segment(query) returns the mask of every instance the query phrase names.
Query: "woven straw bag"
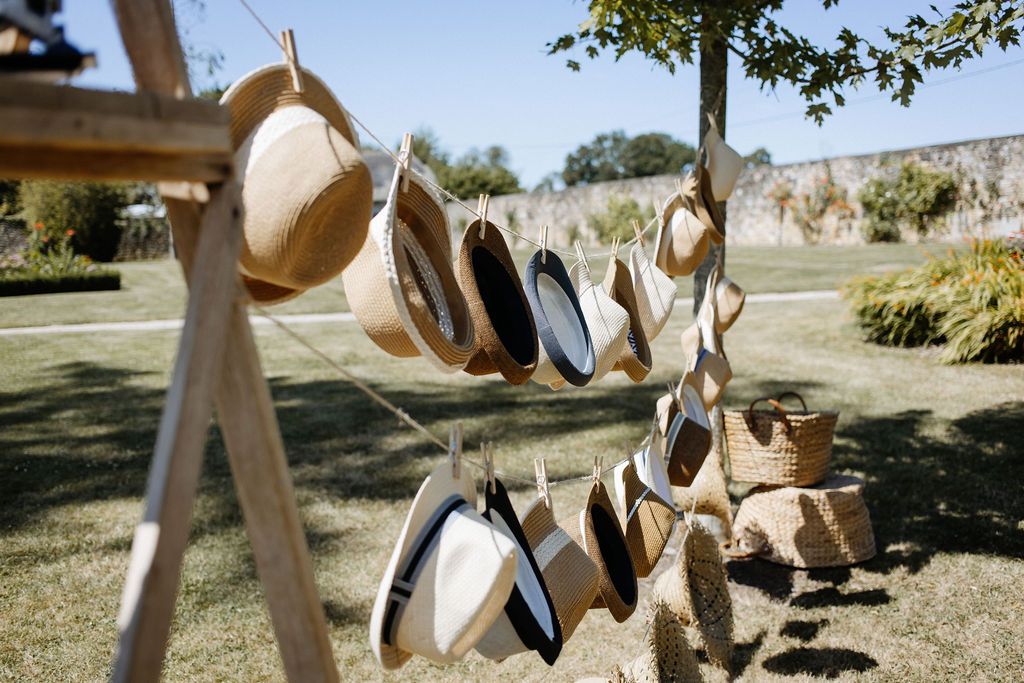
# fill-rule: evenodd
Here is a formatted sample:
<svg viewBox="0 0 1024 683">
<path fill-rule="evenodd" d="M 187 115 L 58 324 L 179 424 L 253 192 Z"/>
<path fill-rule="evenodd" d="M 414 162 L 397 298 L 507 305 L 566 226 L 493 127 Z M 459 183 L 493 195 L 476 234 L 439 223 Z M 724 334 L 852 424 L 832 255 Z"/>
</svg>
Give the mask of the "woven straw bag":
<svg viewBox="0 0 1024 683">
<path fill-rule="evenodd" d="M 755 490 L 742 501 L 734 523 L 735 548 L 753 548 L 766 550 L 762 557 L 777 563 L 802 568 L 844 566 L 867 560 L 877 554 L 868 510 L 862 496 L 864 481 L 854 476 L 832 474 L 822 483 L 813 487 L 787 487 Z"/>
<path fill-rule="evenodd" d="M 732 479 L 737 481 L 778 486 L 808 486 L 821 482 L 828 474 L 833 437 L 838 411 L 811 412 L 807 410 L 805 401 L 796 392 L 785 392 L 776 399 L 762 398 L 754 400 L 747 411 L 724 410 L 724 426 Z M 779 402 L 786 396 L 795 396 L 803 407 L 802 411 L 786 411 Z M 761 401 L 769 401 L 774 410 L 754 410 L 754 406 Z"/>
</svg>

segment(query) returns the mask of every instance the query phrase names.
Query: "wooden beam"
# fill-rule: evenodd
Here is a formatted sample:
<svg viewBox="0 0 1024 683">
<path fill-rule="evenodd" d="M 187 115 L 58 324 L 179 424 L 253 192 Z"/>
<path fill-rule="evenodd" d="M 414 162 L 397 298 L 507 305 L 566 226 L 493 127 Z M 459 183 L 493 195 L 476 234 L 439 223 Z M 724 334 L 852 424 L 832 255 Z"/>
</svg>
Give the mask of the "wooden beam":
<svg viewBox="0 0 1024 683">
<path fill-rule="evenodd" d="M 170 626 L 208 425 L 213 387 L 220 373 L 230 309 L 238 277 L 235 265 L 241 242 L 242 209 L 237 203 L 238 187 L 231 182 L 215 190 L 203 218 L 196 251 L 187 312 L 170 386 L 167 395 L 148 481 L 144 516 L 136 530 L 119 618 L 120 642 L 113 675 L 115 681 L 158 681 Z"/>
<path fill-rule="evenodd" d="M 180 98 L 186 98 L 192 95 L 188 74 L 175 25 L 173 11 L 168 0 L 111 0 L 118 23 L 120 33 L 132 66 L 136 84 L 139 89 L 170 94 Z"/>
<path fill-rule="evenodd" d="M 112 181 L 121 180 L 154 181 L 171 180 L 213 183 L 222 182 L 231 176 L 232 159 L 222 154 L 202 154 L 180 155 L 124 151 L 93 151 L 65 150 L 27 146 L 0 146 L 0 178 L 50 178 L 54 179 Z"/>
</svg>

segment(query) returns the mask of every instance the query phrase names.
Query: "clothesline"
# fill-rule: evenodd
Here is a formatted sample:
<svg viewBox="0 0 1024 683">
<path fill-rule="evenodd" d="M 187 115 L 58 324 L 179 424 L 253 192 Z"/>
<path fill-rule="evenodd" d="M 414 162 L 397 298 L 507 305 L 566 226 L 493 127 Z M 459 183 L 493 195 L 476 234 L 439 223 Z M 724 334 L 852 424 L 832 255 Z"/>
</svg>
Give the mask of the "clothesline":
<svg viewBox="0 0 1024 683">
<path fill-rule="evenodd" d="M 395 415 L 398 419 L 422 434 L 446 453 L 450 450 L 449 446 L 406 412 L 393 404 L 327 355 L 264 308 L 257 303 L 250 304 L 259 313 L 314 354 L 329 366 L 351 382 L 374 401 Z M 589 474 L 546 482 L 549 488 L 566 484 L 591 481 L 593 476 Z M 494 470 L 494 474 L 505 480 L 515 481 L 528 485 L 537 485 L 536 479 L 527 479 L 510 473 Z M 461 455 L 460 461 L 474 466 L 484 471 L 488 469 L 486 464 Z M 610 470 L 626 462 L 633 456 L 632 452 L 626 457 L 609 466 L 603 468 L 603 472 Z M 638 450 L 650 443 L 654 426 L 640 443 Z"/>
<path fill-rule="evenodd" d="M 477 210 L 465 203 L 453 193 L 413 169 L 410 169 L 420 180 L 482 220 L 485 218 Z M 576 258 L 578 254 L 568 251 L 552 248 L 518 232 L 494 222 L 488 218 L 489 222 L 500 230 L 506 233 L 535 246 L 569 258 Z M 374 134 L 372 130 L 350 111 L 346 108 L 345 110 L 349 117 L 373 139 L 382 150 L 390 156 L 395 164 L 402 165 L 404 161 Z M 274 43 L 287 55 L 286 47 L 278 39 L 267 25 L 245 0 L 239 0 L 243 6 L 263 29 Z M 656 215 L 646 223 L 639 232 L 644 235 L 659 222 Z M 590 258 L 602 258 L 609 257 L 616 252 L 611 251 L 590 255 Z M 622 243 L 619 247 L 628 246 L 640 239 L 634 234 L 632 238 Z"/>
</svg>

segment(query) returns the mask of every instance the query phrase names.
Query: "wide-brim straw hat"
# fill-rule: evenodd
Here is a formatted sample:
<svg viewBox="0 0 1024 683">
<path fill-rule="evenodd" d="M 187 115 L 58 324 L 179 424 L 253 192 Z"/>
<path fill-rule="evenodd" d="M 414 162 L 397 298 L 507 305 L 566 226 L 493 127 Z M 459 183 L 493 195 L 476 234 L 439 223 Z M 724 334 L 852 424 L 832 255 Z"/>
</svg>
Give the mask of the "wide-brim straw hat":
<svg viewBox="0 0 1024 683">
<path fill-rule="evenodd" d="M 721 244 L 724 240 L 724 220 L 718 207 L 712 188 L 710 173 L 698 160 L 694 177 L 693 212 L 708 229 L 708 236 L 712 243 Z"/>
<path fill-rule="evenodd" d="M 723 276 L 718 281 L 715 287 L 715 329 L 718 334 L 724 334 L 732 325 L 739 316 L 745 303 L 745 292 L 729 278 Z"/>
<path fill-rule="evenodd" d="M 598 479 L 592 486 L 584 510 L 558 523 L 599 567 L 599 591 L 592 604 L 591 609 L 607 608 L 617 622 L 622 622 L 634 612 L 638 601 L 637 577 L 631 556 L 615 511 L 604 486 Z"/>
<path fill-rule="evenodd" d="M 531 505 L 521 519 L 522 528 L 542 575 L 556 612 L 561 631 L 563 643 L 567 642 L 589 609 L 598 593 L 600 572 L 597 565 L 555 520 L 553 513 L 545 498 L 541 497 Z"/>
<path fill-rule="evenodd" d="M 370 644 L 384 669 L 399 669 L 414 653 L 440 663 L 454 663 L 473 648 L 505 607 L 516 579 L 517 563 L 516 544 L 498 531 L 475 510 L 475 484 L 464 466 L 456 477 L 451 464 L 445 463 L 434 470 L 422 484 L 414 499 L 382 579 L 370 618 Z"/>
<path fill-rule="evenodd" d="M 768 551 L 763 557 L 775 563 L 804 568 L 850 565 L 875 557 L 876 549 L 869 513 L 863 499 L 864 480 L 853 476 L 832 473 L 822 483 L 809 487 L 756 488 L 744 498 L 737 513 L 733 528 L 737 547 L 756 550 L 767 547 Z"/>
<path fill-rule="evenodd" d="M 637 474 L 642 482 L 653 490 L 655 494 L 667 503 L 672 505 L 671 489 L 668 479 L 668 475 L 663 451 L 661 435 L 655 429 L 651 435 L 648 446 L 636 452 L 633 456 L 632 461 L 636 469 Z M 619 478 L 614 481 L 619 485 Z"/>
<path fill-rule="evenodd" d="M 370 228 L 360 252 L 343 273 L 345 291 L 351 310 L 368 336 L 389 354 L 400 357 L 422 356 L 443 372 L 454 372 L 464 368 L 475 350 L 475 333 L 471 313 L 453 272 L 447 214 L 435 193 L 412 172 L 398 165 L 396 169 L 386 204 L 370 222 Z M 409 187 L 401 189 L 406 178 Z"/>
<path fill-rule="evenodd" d="M 694 375 L 688 373 L 680 384 L 678 399 L 684 409 L 675 415 L 665 438 L 665 449 L 669 482 L 675 486 L 690 486 L 698 473 L 711 447 L 711 429 L 707 413 L 697 389 L 690 380 Z"/>
<path fill-rule="evenodd" d="M 521 652 L 536 650 L 547 664 L 553 664 L 562 649 L 562 635 L 556 611 L 540 569 L 503 485 L 496 479 L 485 484 L 485 509 L 483 516 L 499 531 L 516 544 L 518 561 L 515 583 L 504 609 L 475 647 L 483 656 L 499 661 Z"/>
<path fill-rule="evenodd" d="M 650 575 L 661 556 L 670 537 L 676 520 L 676 512 L 673 506 L 665 501 L 640 479 L 634 462 L 631 458 L 621 467 L 615 469 L 615 488 L 622 516 L 621 521 L 624 534 L 637 577 L 644 578 Z"/>
<path fill-rule="evenodd" d="M 694 213 L 693 198 L 676 192 L 667 199 L 659 216 L 659 227 L 655 247 L 655 265 L 668 276 L 677 277 L 685 277 L 691 275 L 704 259 L 709 249 L 708 229 Z"/>
<path fill-rule="evenodd" d="M 677 287 L 672 278 L 652 263 L 645 249 L 638 242 L 631 248 L 629 266 L 633 282 L 636 301 L 642 327 L 649 342 L 655 339 L 668 321 L 673 308 L 677 293 Z"/>
<path fill-rule="evenodd" d="M 726 571 L 722 562 L 718 543 L 712 534 L 691 516 L 688 516 L 679 561 L 658 577 L 653 590 L 654 600 L 663 600 L 679 619 L 682 624 L 696 627 L 711 661 L 728 669 L 734 644 L 732 603 L 728 588 Z"/>
<path fill-rule="evenodd" d="M 464 369 L 468 374 L 483 375 L 499 372 L 510 384 L 520 385 L 526 382 L 537 368 L 538 346 L 536 326 L 521 280 L 500 230 L 488 221 L 483 228 L 479 219 L 467 227 L 460 247 L 456 275 L 472 316 L 476 338 L 474 354 Z"/>
<path fill-rule="evenodd" d="M 728 145 L 721 136 L 714 120 L 709 114 L 710 126 L 706 134 L 704 143 L 707 154 L 707 169 L 714 198 L 719 202 L 726 201 L 731 195 L 744 164 L 742 156 Z"/>
<path fill-rule="evenodd" d="M 564 379 L 575 386 L 586 386 L 593 376 L 596 362 L 593 343 L 577 294 L 561 259 L 551 251 L 538 250 L 528 261 L 524 276 L 524 289 L 535 320 L 538 338 L 544 354 L 550 362 L 550 366 L 539 357 L 537 369 L 531 379 L 539 383 L 548 384 Z"/>
<path fill-rule="evenodd" d="M 650 373 L 653 360 L 651 351 L 639 314 L 631 276 L 625 265 L 618 259 L 613 256 L 610 260 L 602 286 L 610 298 L 626 310 L 629 316 L 629 330 L 625 347 L 621 350 L 618 362 L 613 366 L 613 370 L 623 370 L 632 381 L 640 382 Z"/>
<path fill-rule="evenodd" d="M 242 179 L 241 202 L 244 208 L 243 240 L 239 258 L 240 270 L 249 293 L 256 302 L 267 304 L 285 301 L 338 275 L 354 257 L 364 241 L 372 207 L 372 177 L 361 155 L 358 138 L 343 107 L 323 82 L 311 72 L 302 68 L 303 92 L 294 89 L 288 64 L 271 64 L 252 71 L 232 83 L 220 101 L 230 106 L 232 115 L 230 131 L 237 174 Z"/>
<path fill-rule="evenodd" d="M 719 402 L 726 386 L 732 377 L 731 367 L 728 361 L 717 354 L 701 348 L 696 357 L 692 371 L 694 378 L 693 383 L 704 404 L 705 409 L 709 410 Z"/>
</svg>

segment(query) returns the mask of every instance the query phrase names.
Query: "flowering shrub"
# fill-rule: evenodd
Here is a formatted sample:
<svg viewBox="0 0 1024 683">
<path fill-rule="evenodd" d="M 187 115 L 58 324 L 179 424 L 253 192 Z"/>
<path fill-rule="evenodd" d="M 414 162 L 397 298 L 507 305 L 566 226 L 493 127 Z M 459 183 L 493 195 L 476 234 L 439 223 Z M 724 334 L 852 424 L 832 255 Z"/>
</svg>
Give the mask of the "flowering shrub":
<svg viewBox="0 0 1024 683">
<path fill-rule="evenodd" d="M 793 209 L 794 221 L 800 229 L 806 242 L 812 244 L 818 242 L 824 230 L 824 218 L 830 214 L 840 221 L 852 218 L 855 212 L 848 202 L 848 194 L 845 188 L 836 184 L 833 179 L 830 167 L 826 166 L 826 177 L 816 179 L 812 190 L 793 197 L 787 202 Z M 779 205 L 785 206 L 786 202 Z"/>
<path fill-rule="evenodd" d="M 0 295 L 24 294 L 63 291 L 72 291 L 94 289 L 119 289 L 120 277 L 116 271 L 100 270 L 87 256 L 74 254 L 71 242 L 75 235 L 75 230 L 67 230 L 56 240 L 46 234 L 42 223 L 36 223 L 30 231 L 28 246 L 24 251 L 0 260 Z"/>
<path fill-rule="evenodd" d="M 932 258 L 920 268 L 876 278 L 855 278 L 843 286 L 843 294 L 851 303 L 856 320 L 865 331 L 868 340 L 893 346 L 942 345 L 940 360 L 949 363 L 973 361 L 1003 362 L 1024 360 L 1024 257 L 1010 246 L 1011 240 L 971 240 L 968 252 L 958 255 L 951 250 L 945 258 Z"/>
<path fill-rule="evenodd" d="M 864 235 L 868 242 L 900 241 L 900 225 L 909 225 L 923 236 L 953 208 L 957 194 L 957 184 L 952 174 L 945 172 L 933 172 L 912 163 L 904 163 L 894 180 L 883 178 L 870 178 L 860 191 L 858 197 L 864 209 L 865 220 Z"/>
</svg>

